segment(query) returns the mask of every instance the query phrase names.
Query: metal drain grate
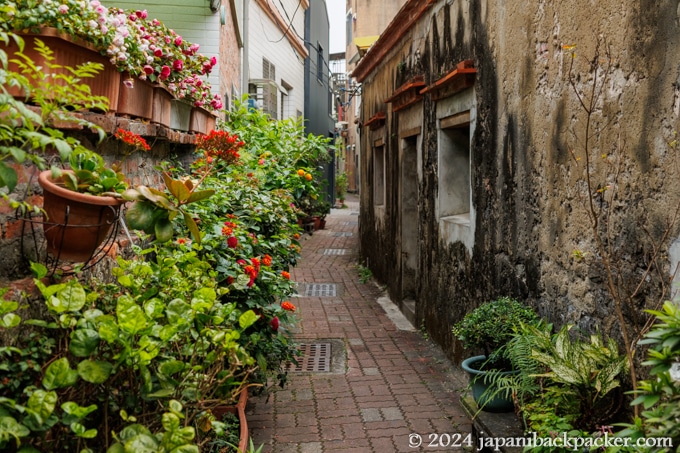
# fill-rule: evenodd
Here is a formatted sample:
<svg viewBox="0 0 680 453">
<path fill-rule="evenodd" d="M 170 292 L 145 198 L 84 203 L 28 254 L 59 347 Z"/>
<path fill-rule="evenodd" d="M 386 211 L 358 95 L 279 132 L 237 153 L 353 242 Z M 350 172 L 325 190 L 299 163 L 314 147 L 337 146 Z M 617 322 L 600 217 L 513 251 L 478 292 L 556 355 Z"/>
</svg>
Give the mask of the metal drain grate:
<svg viewBox="0 0 680 453">
<path fill-rule="evenodd" d="M 353 233 L 351 232 L 335 232 L 333 235 L 333 236 L 338 237 L 349 237 L 353 236 Z"/>
<path fill-rule="evenodd" d="M 351 226 L 358 225 L 358 221 L 346 221 L 341 223 L 342 225 Z"/>
<path fill-rule="evenodd" d="M 307 284 L 305 290 L 305 296 L 310 297 L 337 297 L 337 285 L 330 283 L 316 283 L 312 284 Z"/>
<path fill-rule="evenodd" d="M 349 253 L 349 249 L 324 249 L 323 251 L 323 255 L 345 255 Z"/>
<path fill-rule="evenodd" d="M 300 348 L 302 356 L 297 359 L 297 365 L 292 363 L 288 366 L 290 371 L 301 372 L 331 372 L 331 343 L 314 343 L 312 344 L 301 344 Z"/>
</svg>

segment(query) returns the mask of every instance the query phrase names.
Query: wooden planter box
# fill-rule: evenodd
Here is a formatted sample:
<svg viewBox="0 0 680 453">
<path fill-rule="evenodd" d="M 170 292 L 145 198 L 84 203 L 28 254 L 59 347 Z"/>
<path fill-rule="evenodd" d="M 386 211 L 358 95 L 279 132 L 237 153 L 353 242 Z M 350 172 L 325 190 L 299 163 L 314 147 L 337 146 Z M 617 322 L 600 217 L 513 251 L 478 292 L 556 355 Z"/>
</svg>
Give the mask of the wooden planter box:
<svg viewBox="0 0 680 453">
<path fill-rule="evenodd" d="M 174 98 L 172 94 L 162 85 L 153 85 L 153 96 L 152 115 L 151 122 L 167 127 L 171 127 L 172 109 L 172 101 Z"/>
<path fill-rule="evenodd" d="M 192 107 L 189 131 L 195 133 L 206 134 L 215 129 L 216 122 L 216 116 L 212 113 L 201 107 Z"/>
<path fill-rule="evenodd" d="M 117 114 L 122 115 L 126 115 L 135 118 L 150 120 L 153 114 L 154 85 L 147 81 L 131 77 L 127 74 L 123 74 L 120 83 Z"/>
<path fill-rule="evenodd" d="M 182 131 L 188 131 L 190 125 L 191 119 L 192 105 L 183 100 L 177 99 L 173 99 L 171 102 L 171 113 L 170 128 Z"/>
<path fill-rule="evenodd" d="M 92 78 L 82 78 L 79 83 L 89 86 L 92 94 L 98 96 L 103 96 L 109 99 L 109 111 L 113 112 L 117 111 L 120 86 L 121 74 L 110 62 L 108 58 L 102 55 L 92 46 L 78 39 L 62 33 L 53 28 L 45 28 L 38 34 L 21 34 L 25 42 L 24 53 L 46 72 L 48 68 L 46 59 L 35 50 L 36 39 L 43 41 L 53 52 L 54 59 L 51 63 L 75 68 L 79 65 L 88 62 L 102 63 L 104 69 Z M 19 50 L 14 41 L 10 40 L 9 47 L 2 43 L 0 45 L 8 54 L 8 59 L 20 59 L 16 54 Z M 8 91 L 16 98 L 25 98 L 26 94 L 17 88 L 13 88 Z M 57 74 L 70 74 L 67 70 L 63 68 L 51 70 Z M 9 69 L 13 71 L 18 71 L 18 65 L 10 62 Z"/>
</svg>

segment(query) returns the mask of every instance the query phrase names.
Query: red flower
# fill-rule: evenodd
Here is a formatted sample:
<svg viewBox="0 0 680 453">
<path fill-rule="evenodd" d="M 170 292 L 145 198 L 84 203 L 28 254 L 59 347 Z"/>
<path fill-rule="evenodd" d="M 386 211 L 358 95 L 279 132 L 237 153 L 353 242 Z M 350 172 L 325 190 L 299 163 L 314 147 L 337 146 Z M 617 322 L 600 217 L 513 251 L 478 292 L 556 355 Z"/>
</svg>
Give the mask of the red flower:
<svg viewBox="0 0 680 453">
<path fill-rule="evenodd" d="M 260 261 L 257 257 L 253 257 L 252 259 L 251 257 L 251 262 L 256 269 L 257 270 L 259 271 L 260 265 Z"/>
<path fill-rule="evenodd" d="M 181 36 L 177 36 L 175 39 L 175 45 L 179 46 L 182 44 L 182 40 L 183 41 Z"/>
<path fill-rule="evenodd" d="M 286 271 L 282 271 L 281 276 L 284 278 L 289 280 L 290 278 L 290 273 Z"/>
<path fill-rule="evenodd" d="M 270 322 L 270 324 L 271 328 L 275 331 L 278 331 L 279 325 L 279 321 L 278 317 L 274 317 Z"/>
<path fill-rule="evenodd" d="M 186 238 L 178 238 L 177 241 L 178 244 L 183 245 L 181 244 L 186 244 L 187 240 Z"/>
<path fill-rule="evenodd" d="M 141 136 L 130 131 L 122 130 L 124 129 L 119 128 L 116 132 L 114 136 L 117 139 L 122 141 L 127 144 L 132 146 L 136 149 L 145 151 L 149 151 L 150 147 L 146 141 Z"/>
<path fill-rule="evenodd" d="M 281 307 L 285 310 L 294 312 L 296 309 L 296 308 L 293 304 L 288 301 L 284 301 L 281 303 Z"/>
<path fill-rule="evenodd" d="M 272 262 L 272 257 L 266 254 L 262 259 L 262 264 L 264 264 L 266 266 L 270 266 Z"/>
<path fill-rule="evenodd" d="M 234 278 L 230 276 L 228 277 L 227 278 L 227 285 L 231 285 L 234 281 Z"/>
<path fill-rule="evenodd" d="M 171 70 L 169 66 L 165 65 L 161 68 L 160 76 L 158 77 L 162 80 L 163 80 L 167 79 L 170 75 L 171 74 Z"/>
<path fill-rule="evenodd" d="M 238 259 L 236 263 L 243 266 L 244 265 L 246 265 L 246 261 L 242 259 Z"/>
<path fill-rule="evenodd" d="M 225 227 L 222 228 L 222 235 L 227 236 L 231 236 L 233 232 L 233 229 L 230 227 L 225 226 Z"/>
<path fill-rule="evenodd" d="M 238 239 L 234 236 L 229 236 L 231 237 L 227 238 L 227 245 L 231 248 L 236 248 L 238 245 Z"/>
<path fill-rule="evenodd" d="M 163 54 L 162 49 L 158 48 L 157 47 L 154 51 L 154 56 L 159 58 L 163 56 Z"/>
<path fill-rule="evenodd" d="M 145 74 L 148 75 L 150 75 L 154 73 L 154 69 L 152 66 L 148 65 L 144 65 L 143 69 Z"/>
<path fill-rule="evenodd" d="M 174 60 L 173 65 L 173 69 L 177 71 L 181 71 L 183 68 L 183 64 L 182 60 L 181 60 L 177 59 L 179 60 Z"/>
</svg>

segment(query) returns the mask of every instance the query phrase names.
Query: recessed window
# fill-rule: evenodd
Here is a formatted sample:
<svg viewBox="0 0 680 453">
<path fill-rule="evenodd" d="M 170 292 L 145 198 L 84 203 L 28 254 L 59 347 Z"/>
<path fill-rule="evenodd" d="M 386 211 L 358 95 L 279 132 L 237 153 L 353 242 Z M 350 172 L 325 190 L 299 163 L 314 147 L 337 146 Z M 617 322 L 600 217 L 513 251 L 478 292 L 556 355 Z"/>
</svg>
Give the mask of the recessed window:
<svg viewBox="0 0 680 453">
<path fill-rule="evenodd" d="M 374 204 L 377 206 L 382 206 L 385 202 L 385 149 L 384 145 L 374 147 L 373 159 L 374 173 Z"/>
<path fill-rule="evenodd" d="M 447 119 L 440 120 L 439 155 L 439 217 L 461 216 L 469 218 L 471 198 L 470 193 L 470 133 L 469 112 L 459 116 L 458 121 L 448 121 L 453 124 L 447 127 Z"/>
</svg>

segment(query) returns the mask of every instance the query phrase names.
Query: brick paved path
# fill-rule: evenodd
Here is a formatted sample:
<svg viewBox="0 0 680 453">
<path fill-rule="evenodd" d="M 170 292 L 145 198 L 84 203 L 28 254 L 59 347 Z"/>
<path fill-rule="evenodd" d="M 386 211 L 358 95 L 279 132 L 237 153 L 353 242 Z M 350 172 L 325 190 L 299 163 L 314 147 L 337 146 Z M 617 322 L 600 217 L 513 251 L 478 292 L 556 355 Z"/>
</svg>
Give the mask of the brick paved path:
<svg viewBox="0 0 680 453">
<path fill-rule="evenodd" d="M 299 323 L 295 336 L 300 343 L 330 343 L 333 359 L 329 372 L 291 372 L 285 389 L 276 391 L 267 401 L 264 397 L 250 398 L 247 409 L 249 428 L 255 447 L 264 444 L 263 452 L 285 453 L 328 452 L 367 452 L 462 451 L 462 448 L 425 448 L 430 433 L 468 436 L 471 422 L 460 407 L 458 391 L 465 387 L 466 379 L 460 370 L 452 367 L 440 350 L 409 325 L 410 330 L 398 329 L 377 300 L 383 295 L 374 282 L 362 283 L 356 265 L 358 258 L 358 204 L 356 198 L 348 198 L 348 209 L 334 209 L 327 219 L 326 229 L 304 237 L 301 263 L 292 273 L 292 279 L 299 283 L 300 297 L 292 299 L 298 308 Z M 310 283 L 323 284 L 336 283 L 337 296 L 309 297 L 304 293 Z M 409 448 L 410 433 L 421 434 L 424 444 L 421 448 Z M 328 290 L 328 286 L 316 286 L 315 290 Z"/>
</svg>

